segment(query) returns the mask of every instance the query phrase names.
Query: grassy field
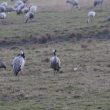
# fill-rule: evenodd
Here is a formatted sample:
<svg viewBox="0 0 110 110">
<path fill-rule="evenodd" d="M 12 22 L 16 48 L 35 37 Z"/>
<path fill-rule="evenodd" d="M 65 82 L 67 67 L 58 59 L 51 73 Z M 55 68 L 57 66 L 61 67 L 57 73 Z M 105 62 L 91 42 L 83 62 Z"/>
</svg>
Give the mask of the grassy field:
<svg viewBox="0 0 110 110">
<path fill-rule="evenodd" d="M 110 15 L 109 8 L 104 6 L 101 10 L 100 7 L 94 9 L 97 13 L 96 19 L 94 23 L 87 24 L 87 14 L 88 10 L 87 7 L 84 7 L 80 10 L 66 8 L 69 10 L 62 10 L 63 8 L 59 11 L 52 7 L 48 7 L 44 2 L 39 0 L 35 2 L 40 4 L 38 5 L 41 6 L 40 3 L 44 3 L 46 6 L 42 5 L 43 7 L 36 15 L 34 20 L 26 24 L 24 23 L 25 19 L 25 15 L 18 16 L 14 13 L 9 13 L 6 20 L 0 20 L 0 58 L 5 62 L 7 66 L 7 70 L 0 69 L 0 110 L 110 110 L 110 56 L 110 22 L 106 22 L 107 17 Z M 19 53 L 20 49 L 23 49 L 26 55 L 26 64 L 22 74 L 16 77 L 12 72 L 11 62 L 15 55 Z M 49 64 L 49 59 L 52 53 L 52 50 L 56 48 L 58 51 L 58 55 L 61 60 L 61 72 L 55 76 Z M 78 69 L 77 71 L 73 71 L 76 66 Z M 54 3 L 53 4 L 57 3 L 55 0 Z"/>
</svg>

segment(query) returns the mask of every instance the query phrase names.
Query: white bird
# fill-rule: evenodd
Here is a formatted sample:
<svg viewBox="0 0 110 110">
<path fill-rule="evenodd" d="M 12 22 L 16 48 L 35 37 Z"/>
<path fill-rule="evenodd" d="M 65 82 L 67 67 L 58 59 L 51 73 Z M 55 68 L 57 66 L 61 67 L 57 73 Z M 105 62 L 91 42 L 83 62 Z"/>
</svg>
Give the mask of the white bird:
<svg viewBox="0 0 110 110">
<path fill-rule="evenodd" d="M 54 71 L 54 76 L 55 74 L 55 73 L 59 72 L 60 68 L 61 68 L 60 64 L 60 60 L 58 56 L 56 54 L 56 50 L 57 49 L 53 50 L 53 55 L 50 59 L 50 66 Z"/>
<path fill-rule="evenodd" d="M 17 76 L 20 71 L 22 71 L 23 67 L 24 69 L 25 61 L 25 55 L 23 51 L 21 51 L 20 54 L 17 55 L 13 60 L 12 65 L 13 69 L 13 73 Z"/>
<path fill-rule="evenodd" d="M 88 23 L 91 22 L 95 20 L 96 12 L 94 11 L 89 11 L 88 14 L 88 22 L 87 20 Z"/>
</svg>

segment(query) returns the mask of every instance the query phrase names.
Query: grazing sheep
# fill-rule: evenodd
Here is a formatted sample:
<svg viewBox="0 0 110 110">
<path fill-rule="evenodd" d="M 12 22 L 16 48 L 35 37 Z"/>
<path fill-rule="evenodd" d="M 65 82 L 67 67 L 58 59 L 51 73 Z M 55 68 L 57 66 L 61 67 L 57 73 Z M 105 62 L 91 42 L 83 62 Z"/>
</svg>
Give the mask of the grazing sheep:
<svg viewBox="0 0 110 110">
<path fill-rule="evenodd" d="M 97 5 L 101 5 L 102 7 L 103 1 L 104 0 L 94 0 L 94 7 L 99 6 Z"/>
<path fill-rule="evenodd" d="M 95 20 L 96 12 L 93 11 L 89 11 L 88 14 L 88 22 L 87 20 L 88 23 L 94 21 Z"/>
<path fill-rule="evenodd" d="M 80 9 L 79 5 L 78 0 L 67 0 L 66 3 L 68 3 L 72 5 L 72 7 L 75 7 Z"/>
<path fill-rule="evenodd" d="M 5 19 L 7 17 L 6 13 L 2 12 L 1 14 L 0 12 L 0 19 Z"/>
<path fill-rule="evenodd" d="M 2 68 L 6 69 L 6 65 L 1 61 L 0 62 L 0 68 Z"/>
<path fill-rule="evenodd" d="M 13 60 L 12 65 L 14 74 L 17 76 L 20 71 L 22 71 L 23 68 L 25 63 L 25 55 L 23 51 L 21 51 L 20 54 L 17 55 Z"/>
<path fill-rule="evenodd" d="M 59 72 L 60 68 L 60 60 L 57 56 L 56 54 L 56 50 L 57 49 L 53 50 L 53 55 L 50 59 L 50 64 L 51 68 L 54 70 L 54 74 L 55 76 L 56 72 Z"/>
</svg>

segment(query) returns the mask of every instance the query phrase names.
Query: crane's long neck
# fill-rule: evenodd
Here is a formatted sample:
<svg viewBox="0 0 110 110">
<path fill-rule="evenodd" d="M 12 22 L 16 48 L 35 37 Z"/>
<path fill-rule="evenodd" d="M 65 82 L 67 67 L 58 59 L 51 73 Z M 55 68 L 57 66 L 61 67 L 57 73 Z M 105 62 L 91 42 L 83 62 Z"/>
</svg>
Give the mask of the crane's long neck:
<svg viewBox="0 0 110 110">
<path fill-rule="evenodd" d="M 56 52 L 53 52 L 53 55 L 56 56 Z"/>
</svg>

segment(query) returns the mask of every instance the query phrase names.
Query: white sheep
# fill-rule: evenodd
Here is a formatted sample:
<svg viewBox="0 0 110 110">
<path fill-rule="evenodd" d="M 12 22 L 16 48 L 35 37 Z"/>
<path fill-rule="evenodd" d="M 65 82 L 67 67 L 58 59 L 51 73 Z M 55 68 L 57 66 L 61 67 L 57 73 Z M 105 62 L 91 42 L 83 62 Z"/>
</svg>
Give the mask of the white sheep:
<svg viewBox="0 0 110 110">
<path fill-rule="evenodd" d="M 96 12 L 94 11 L 89 11 L 88 14 L 88 22 L 87 20 L 88 23 L 91 22 L 95 20 Z"/>
<path fill-rule="evenodd" d="M 75 7 L 80 9 L 78 0 L 67 0 L 66 3 L 68 3 L 72 5 L 72 7 Z"/>
<path fill-rule="evenodd" d="M 103 0 L 94 0 L 94 7 L 96 7 L 98 5 L 102 5 L 103 4 Z"/>
</svg>

